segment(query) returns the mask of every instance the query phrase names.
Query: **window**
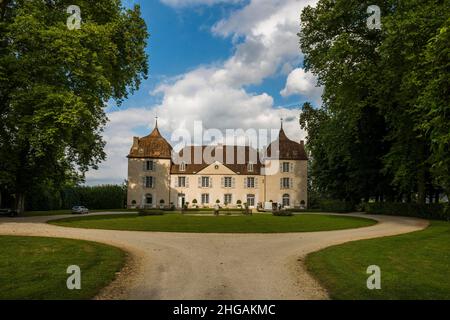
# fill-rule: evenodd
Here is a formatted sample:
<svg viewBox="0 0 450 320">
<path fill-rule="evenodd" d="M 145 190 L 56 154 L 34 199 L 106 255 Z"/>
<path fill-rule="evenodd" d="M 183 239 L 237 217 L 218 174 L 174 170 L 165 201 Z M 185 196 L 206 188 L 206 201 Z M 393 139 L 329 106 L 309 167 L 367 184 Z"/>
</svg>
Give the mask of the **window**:
<svg viewBox="0 0 450 320">
<path fill-rule="evenodd" d="M 255 178 L 253 177 L 248 177 L 247 180 L 247 186 L 245 187 L 250 188 L 255 188 Z"/>
<path fill-rule="evenodd" d="M 146 176 L 144 180 L 144 184 L 145 188 L 154 188 L 155 180 L 155 178 L 151 176 Z"/>
<path fill-rule="evenodd" d="M 201 177 L 201 187 L 204 188 L 209 188 L 210 186 L 210 178 L 208 177 Z"/>
<path fill-rule="evenodd" d="M 281 181 L 281 189 L 290 189 L 291 183 L 291 179 L 289 178 L 282 178 Z"/>
<path fill-rule="evenodd" d="M 255 205 L 255 195 L 251 194 L 248 194 L 247 197 L 247 205 L 250 207 L 254 207 Z"/>
<path fill-rule="evenodd" d="M 202 194 L 201 198 L 202 204 L 209 204 L 209 194 Z"/>
<path fill-rule="evenodd" d="M 148 171 L 154 171 L 154 161 L 152 160 L 148 160 L 150 161 L 146 161 L 145 164 L 145 170 Z"/>
<path fill-rule="evenodd" d="M 145 204 L 148 205 L 153 205 L 153 195 L 151 194 L 147 194 L 145 197 Z"/>
<path fill-rule="evenodd" d="M 183 161 L 180 165 L 180 169 L 179 167 L 180 172 L 185 172 L 186 170 L 186 163 L 184 162 Z"/>
<path fill-rule="evenodd" d="M 224 203 L 225 205 L 233 203 L 232 202 L 232 194 L 225 194 L 224 197 Z"/>
<path fill-rule="evenodd" d="M 282 200 L 283 207 L 289 207 L 290 205 L 290 195 L 288 194 L 284 194 Z"/>
<path fill-rule="evenodd" d="M 224 187 L 227 188 L 232 188 L 232 177 L 225 177 L 224 180 Z"/>
<path fill-rule="evenodd" d="M 290 163 L 288 162 L 283 162 L 282 167 L 282 172 L 285 173 L 289 173 L 290 171 Z"/>
<path fill-rule="evenodd" d="M 186 177 L 182 176 L 184 177 L 178 177 L 178 187 L 184 187 L 182 188 L 186 187 Z"/>
<path fill-rule="evenodd" d="M 249 163 L 248 166 L 248 172 L 254 172 L 254 164 L 253 163 Z"/>
</svg>

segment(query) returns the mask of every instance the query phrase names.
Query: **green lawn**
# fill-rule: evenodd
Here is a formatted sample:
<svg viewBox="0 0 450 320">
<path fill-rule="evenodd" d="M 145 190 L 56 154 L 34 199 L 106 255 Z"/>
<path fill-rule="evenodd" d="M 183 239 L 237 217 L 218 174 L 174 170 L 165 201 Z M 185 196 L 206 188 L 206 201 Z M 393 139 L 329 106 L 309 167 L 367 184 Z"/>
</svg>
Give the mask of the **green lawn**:
<svg viewBox="0 0 450 320">
<path fill-rule="evenodd" d="M 91 299 L 104 287 L 114 279 L 115 273 L 121 269 L 125 262 L 126 254 L 120 249 L 97 243 L 84 241 L 64 239 L 32 237 L 0 236 L 0 299 L 21 299 L 44 300 L 67 299 Z M 81 290 L 67 290 L 66 280 L 70 275 L 65 272 L 70 265 L 78 265 L 81 269 Z"/>
<path fill-rule="evenodd" d="M 433 221 L 430 227 L 426 230 L 398 236 L 369 240 L 358 241 L 332 247 L 311 254 L 307 257 L 306 264 L 309 270 L 328 290 L 332 299 L 446 299 L 450 299 L 450 282 L 449 278 L 450 266 L 450 223 L 446 222 Z M 381 269 L 381 290 L 367 290 L 366 283 L 368 276 L 365 271 L 369 265 L 378 265 Z"/>
<path fill-rule="evenodd" d="M 345 229 L 371 226 L 377 223 L 376 221 L 363 218 L 344 216 L 316 215 L 298 215 L 291 217 L 277 217 L 270 215 L 238 216 L 221 216 L 217 217 L 211 216 L 184 216 L 180 214 L 168 214 L 163 216 L 146 216 L 142 217 L 137 215 L 95 216 L 87 216 L 56 220 L 49 223 L 62 226 L 73 227 L 99 229 L 124 230 L 147 231 L 180 232 L 221 233 L 277 233 L 296 232 L 319 231 Z"/>
</svg>

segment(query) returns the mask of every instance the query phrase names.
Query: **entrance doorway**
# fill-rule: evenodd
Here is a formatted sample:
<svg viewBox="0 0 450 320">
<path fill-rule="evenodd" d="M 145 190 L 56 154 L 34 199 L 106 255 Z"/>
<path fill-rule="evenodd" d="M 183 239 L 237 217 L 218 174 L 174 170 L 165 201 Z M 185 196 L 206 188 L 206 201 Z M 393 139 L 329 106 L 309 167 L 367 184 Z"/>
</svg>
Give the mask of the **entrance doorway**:
<svg viewBox="0 0 450 320">
<path fill-rule="evenodd" d="M 182 193 L 178 194 L 178 206 L 179 208 L 183 208 L 184 207 L 186 203 L 186 199 L 185 194 L 180 194 Z"/>
</svg>

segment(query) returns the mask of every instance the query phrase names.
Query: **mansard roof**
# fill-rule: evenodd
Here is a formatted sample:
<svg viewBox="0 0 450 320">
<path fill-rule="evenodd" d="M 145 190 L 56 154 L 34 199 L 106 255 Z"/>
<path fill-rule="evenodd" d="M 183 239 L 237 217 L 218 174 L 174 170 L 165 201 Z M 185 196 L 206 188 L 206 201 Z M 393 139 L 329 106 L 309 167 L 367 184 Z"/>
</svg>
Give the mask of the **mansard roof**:
<svg viewBox="0 0 450 320">
<path fill-rule="evenodd" d="M 217 161 L 225 166 L 237 174 L 244 175 L 260 175 L 262 165 L 258 153 L 255 149 L 248 146 L 237 146 L 222 145 L 218 146 L 188 146 L 182 149 L 179 153 L 179 159 L 172 164 L 171 170 L 171 174 L 194 174 L 198 173 Z M 186 171 L 180 171 L 180 162 L 186 162 Z M 248 171 L 248 164 L 253 162 L 253 172 Z M 211 159 L 205 159 L 204 155 L 211 156 Z"/>
<path fill-rule="evenodd" d="M 128 156 L 130 158 L 143 158 L 166 159 L 172 159 L 172 147 L 167 141 L 161 134 L 156 123 L 156 125 L 154 129 L 151 134 L 145 137 L 141 138 L 134 137 L 133 145 Z"/>
</svg>

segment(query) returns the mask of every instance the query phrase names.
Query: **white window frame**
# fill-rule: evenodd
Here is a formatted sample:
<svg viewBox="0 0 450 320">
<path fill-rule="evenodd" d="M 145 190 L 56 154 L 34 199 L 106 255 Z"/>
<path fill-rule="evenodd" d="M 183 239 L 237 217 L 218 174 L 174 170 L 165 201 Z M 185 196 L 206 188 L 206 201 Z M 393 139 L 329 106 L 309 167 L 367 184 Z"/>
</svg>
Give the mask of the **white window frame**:
<svg viewBox="0 0 450 320">
<path fill-rule="evenodd" d="M 155 171 L 155 161 L 153 160 L 146 160 L 145 163 L 145 171 Z"/>
<path fill-rule="evenodd" d="M 283 177 L 285 178 L 281 178 L 281 189 L 290 189 L 291 187 L 291 179 L 289 178 Z"/>
<path fill-rule="evenodd" d="M 178 176 L 178 187 L 185 188 L 186 188 L 187 182 L 187 178 L 184 176 Z M 184 183 L 181 183 L 182 182 Z"/>
<path fill-rule="evenodd" d="M 290 195 L 288 194 L 283 194 L 282 201 L 283 208 L 284 207 L 290 207 L 291 199 Z M 286 200 L 287 198 L 287 202 Z"/>
<path fill-rule="evenodd" d="M 224 194 L 224 204 L 232 204 L 233 199 L 233 195 L 231 194 Z M 228 199 L 226 198 L 229 198 L 229 201 L 227 201 Z"/>
<path fill-rule="evenodd" d="M 224 178 L 224 188 L 232 188 L 233 186 L 233 177 L 227 177 L 229 176 L 225 177 Z"/>
<path fill-rule="evenodd" d="M 250 162 L 248 165 L 248 172 L 254 172 L 254 164 Z"/>
<path fill-rule="evenodd" d="M 255 177 L 248 177 L 246 180 L 246 187 L 249 189 L 254 189 L 256 185 L 256 181 Z"/>
<path fill-rule="evenodd" d="M 285 173 L 290 173 L 291 171 L 291 166 L 290 162 L 283 162 L 282 165 L 282 172 Z"/>
<path fill-rule="evenodd" d="M 154 188 L 155 184 L 155 177 L 151 176 L 146 176 L 144 179 L 145 183 L 144 181 L 144 187 L 148 189 Z"/>
<path fill-rule="evenodd" d="M 210 179 L 211 180 L 209 176 L 202 176 L 201 179 L 201 187 L 204 188 L 210 188 L 211 184 L 211 183 Z"/>
<path fill-rule="evenodd" d="M 249 207 L 254 207 L 255 205 L 256 200 L 256 196 L 253 194 L 247 194 L 246 197 L 246 202 Z M 253 203 L 251 203 L 252 202 L 250 201 L 251 198 Z"/>
<path fill-rule="evenodd" d="M 203 193 L 201 196 L 201 201 L 202 205 L 205 205 L 210 203 L 210 197 L 209 193 Z"/>
</svg>

